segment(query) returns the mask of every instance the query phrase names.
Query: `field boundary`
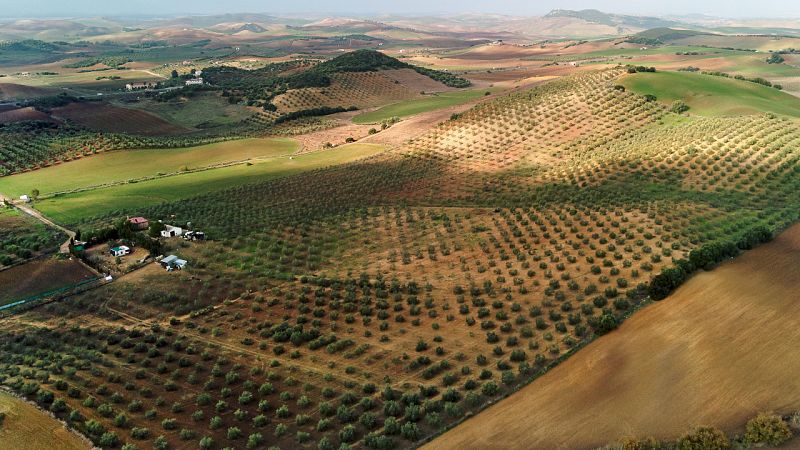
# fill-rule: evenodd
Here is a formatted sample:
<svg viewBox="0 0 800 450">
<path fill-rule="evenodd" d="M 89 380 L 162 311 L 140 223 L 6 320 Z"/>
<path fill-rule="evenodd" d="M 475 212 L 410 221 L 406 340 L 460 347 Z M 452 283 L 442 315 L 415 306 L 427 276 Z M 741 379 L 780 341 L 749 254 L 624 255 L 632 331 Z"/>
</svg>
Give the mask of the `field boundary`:
<svg viewBox="0 0 800 450">
<path fill-rule="evenodd" d="M 525 381 L 516 384 L 507 392 L 497 398 L 491 399 L 483 403 L 476 408 L 476 411 L 468 411 L 462 417 L 432 434 L 415 443 L 415 448 L 419 448 L 426 444 L 433 442 L 436 438 L 452 430 L 476 415 L 484 412 L 489 407 L 517 393 L 585 347 L 604 335 L 599 335 L 594 333 L 589 337 L 579 342 L 573 347 L 537 371 Z M 647 295 L 643 300 L 620 317 L 617 325 L 620 325 L 635 313 L 655 302 Z"/>
<path fill-rule="evenodd" d="M 40 412 L 48 416 L 62 424 L 63 427 L 71 433 L 77 436 L 86 446 L 88 448 L 92 450 L 101 450 L 101 448 L 94 445 L 94 444 L 89 438 L 79 431 L 71 426 L 66 422 L 58 417 L 50 411 L 42 408 L 37 403 L 27 399 L 4 385 L 0 385 L 0 392 L 6 394 L 34 407 Z"/>
</svg>

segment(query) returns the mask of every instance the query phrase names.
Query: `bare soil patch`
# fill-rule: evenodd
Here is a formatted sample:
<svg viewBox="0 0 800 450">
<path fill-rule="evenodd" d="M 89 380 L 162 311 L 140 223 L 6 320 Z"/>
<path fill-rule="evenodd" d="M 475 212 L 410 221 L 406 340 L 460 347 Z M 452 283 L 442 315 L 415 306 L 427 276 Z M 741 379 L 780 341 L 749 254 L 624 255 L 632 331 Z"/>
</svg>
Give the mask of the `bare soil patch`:
<svg viewBox="0 0 800 450">
<path fill-rule="evenodd" d="M 0 83 L 0 100 L 5 100 L 24 99 L 50 95 L 54 95 L 57 91 L 53 89 L 29 86 L 12 83 Z"/>
<path fill-rule="evenodd" d="M 63 260 L 51 259 L 43 259 L 34 261 L 0 272 L 0 303 L 6 303 L 80 282 L 93 277 L 95 275 L 74 259 Z"/>
<path fill-rule="evenodd" d="M 54 110 L 54 116 L 66 119 L 99 131 L 127 133 L 146 135 L 168 135 L 179 134 L 187 131 L 186 129 L 166 121 L 157 116 L 141 110 L 118 107 L 102 103 L 74 103 Z"/>
<path fill-rule="evenodd" d="M 46 114 L 31 107 L 27 107 L 0 112 L 0 123 L 10 123 L 24 121 L 52 121 L 52 119 Z"/>
</svg>

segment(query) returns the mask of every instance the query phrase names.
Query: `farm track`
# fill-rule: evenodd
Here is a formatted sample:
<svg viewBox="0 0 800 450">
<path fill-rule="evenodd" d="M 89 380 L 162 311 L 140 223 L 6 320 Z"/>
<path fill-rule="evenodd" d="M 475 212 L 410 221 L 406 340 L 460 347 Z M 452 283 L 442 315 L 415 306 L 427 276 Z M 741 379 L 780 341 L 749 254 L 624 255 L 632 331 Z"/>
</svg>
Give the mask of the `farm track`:
<svg viewBox="0 0 800 450">
<path fill-rule="evenodd" d="M 54 222 L 46 217 L 38 211 L 22 203 L 13 203 L 10 198 L 5 197 L 1 192 L 0 195 L 0 203 L 4 202 L 12 205 L 26 214 L 38 220 L 46 225 L 59 230 L 68 235 L 68 239 L 60 246 L 59 252 L 63 254 L 69 254 L 69 245 L 75 237 L 76 233 Z"/>
</svg>

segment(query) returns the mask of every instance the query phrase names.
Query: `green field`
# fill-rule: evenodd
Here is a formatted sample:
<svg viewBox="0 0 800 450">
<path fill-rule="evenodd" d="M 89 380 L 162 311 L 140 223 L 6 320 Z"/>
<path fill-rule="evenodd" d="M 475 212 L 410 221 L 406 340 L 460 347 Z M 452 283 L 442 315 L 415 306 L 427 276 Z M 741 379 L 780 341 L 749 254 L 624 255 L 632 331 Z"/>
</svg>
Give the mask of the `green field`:
<svg viewBox="0 0 800 450">
<path fill-rule="evenodd" d="M 433 94 L 421 99 L 415 99 L 403 101 L 382 107 L 374 111 L 361 114 L 352 119 L 355 123 L 362 124 L 375 123 L 395 117 L 405 117 L 438 109 L 450 107 L 468 102 L 484 96 L 486 92 L 494 92 L 496 89 L 473 89 Z"/>
<path fill-rule="evenodd" d="M 28 193 L 35 188 L 43 194 L 163 174 L 204 167 L 227 162 L 266 157 L 273 157 L 290 154 L 297 150 L 298 146 L 297 142 L 291 139 L 252 139 L 229 141 L 194 147 L 175 149 L 150 149 L 118 151 L 100 154 L 30 172 L 0 178 L 0 192 L 15 198 Z"/>
<path fill-rule="evenodd" d="M 216 93 L 199 93 L 186 100 L 174 100 L 163 102 L 152 100 L 146 101 L 136 105 L 136 107 L 154 114 L 170 122 L 187 127 L 204 129 L 235 124 L 253 115 L 253 112 L 238 104 L 231 104 Z"/>
<path fill-rule="evenodd" d="M 167 201 L 173 201 L 248 183 L 262 181 L 318 168 L 349 162 L 382 152 L 385 147 L 375 144 L 359 144 L 355 143 L 330 150 L 322 151 L 292 157 L 280 156 L 263 159 L 251 165 L 240 165 L 156 179 L 144 182 L 126 184 L 56 197 L 38 202 L 35 206 L 46 215 L 56 221 L 63 223 L 74 223 L 82 219 L 109 213 L 113 211 L 135 209 Z"/>
<path fill-rule="evenodd" d="M 770 112 L 800 118 L 800 99 L 779 90 L 754 83 L 722 77 L 685 72 L 657 72 L 655 73 L 640 73 L 628 76 L 622 82 L 627 88 L 640 94 L 651 94 L 657 96 L 659 101 L 669 103 L 681 99 L 691 107 L 690 113 L 708 116 L 735 116 Z"/>
</svg>

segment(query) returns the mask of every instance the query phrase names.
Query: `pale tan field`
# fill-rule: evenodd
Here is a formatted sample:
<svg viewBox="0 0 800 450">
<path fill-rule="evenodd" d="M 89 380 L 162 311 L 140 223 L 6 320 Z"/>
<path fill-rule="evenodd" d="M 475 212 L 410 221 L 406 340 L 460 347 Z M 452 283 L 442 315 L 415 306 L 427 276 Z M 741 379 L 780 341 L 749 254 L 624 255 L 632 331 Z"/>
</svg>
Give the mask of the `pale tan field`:
<svg viewBox="0 0 800 450">
<path fill-rule="evenodd" d="M 5 413 L 6 417 L 0 429 L 0 448 L 19 450 L 37 450 L 48 448 L 63 450 L 73 450 L 91 448 L 77 436 L 65 428 L 61 423 L 38 410 L 33 406 L 4 392 L 0 392 L 0 412 Z"/>
<path fill-rule="evenodd" d="M 800 342 L 797 303 L 800 284 L 800 225 L 796 225 L 770 243 L 749 252 L 715 270 L 697 275 L 670 297 L 635 314 L 616 331 L 599 339 L 536 381 L 428 444 L 426 449 L 453 449 L 594 448 L 627 436 L 674 439 L 697 425 L 711 425 L 730 433 L 741 432 L 746 421 L 760 411 L 793 412 L 800 409 L 800 360 L 793 356 Z"/>
</svg>

